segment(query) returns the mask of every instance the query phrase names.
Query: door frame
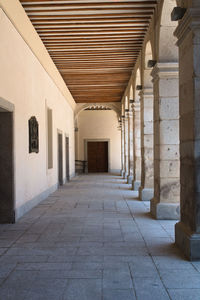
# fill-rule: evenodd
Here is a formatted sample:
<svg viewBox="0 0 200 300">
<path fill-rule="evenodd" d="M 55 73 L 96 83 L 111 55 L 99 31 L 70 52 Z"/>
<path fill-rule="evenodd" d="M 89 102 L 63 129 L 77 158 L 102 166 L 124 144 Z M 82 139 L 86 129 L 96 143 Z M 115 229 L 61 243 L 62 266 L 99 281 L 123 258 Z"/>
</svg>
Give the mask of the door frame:
<svg viewBox="0 0 200 300">
<path fill-rule="evenodd" d="M 57 178 L 58 182 L 58 187 L 63 185 L 64 184 L 63 173 L 63 152 L 64 154 L 63 150 L 63 132 L 61 130 L 57 129 L 57 174 L 58 178 L 57 176 L 58 180 Z M 59 170 L 60 172 L 59 167 L 59 135 L 61 135 L 62 137 L 62 181 L 63 182 L 59 181 Z"/>
<path fill-rule="evenodd" d="M 70 181 L 70 149 L 69 145 L 70 145 L 69 139 L 69 135 L 67 134 L 64 135 L 65 143 L 65 176 L 66 174 L 65 182 L 69 182 Z M 66 145 L 66 141 L 68 138 L 68 172 L 69 174 L 67 174 L 67 152 Z M 67 176 L 67 175 L 68 175 L 68 179 Z"/>
<path fill-rule="evenodd" d="M 110 148 L 110 139 L 84 139 L 84 160 L 87 161 L 88 161 L 88 142 L 108 142 L 108 174 L 110 171 L 110 164 L 111 160 L 110 153 L 111 153 Z M 85 171 L 87 174 L 88 172 L 88 164 Z"/>
<path fill-rule="evenodd" d="M 16 199 L 15 184 L 16 186 L 15 177 L 15 134 L 14 130 L 15 126 L 15 118 L 14 111 L 15 113 L 15 108 L 14 104 L 8 101 L 1 97 L 0 98 L 0 110 L 4 111 L 10 113 L 11 113 L 12 127 L 12 168 L 12 172 L 11 176 L 12 180 L 11 186 L 12 192 L 11 205 L 12 203 L 12 210 L 9 215 L 7 221 L 3 223 L 15 223 L 16 221 Z M 0 223 L 2 223 L 2 221 L 0 219 Z"/>
</svg>

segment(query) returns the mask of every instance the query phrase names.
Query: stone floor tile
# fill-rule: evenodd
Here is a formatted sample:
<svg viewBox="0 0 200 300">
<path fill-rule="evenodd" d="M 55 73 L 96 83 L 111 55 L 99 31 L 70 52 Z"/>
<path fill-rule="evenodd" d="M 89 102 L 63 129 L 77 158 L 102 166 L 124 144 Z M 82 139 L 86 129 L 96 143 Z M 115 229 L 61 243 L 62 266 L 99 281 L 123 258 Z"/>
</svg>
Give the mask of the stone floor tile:
<svg viewBox="0 0 200 300">
<path fill-rule="evenodd" d="M 18 270 L 67 270 L 71 269 L 72 265 L 72 263 L 53 263 L 47 262 L 45 263 L 19 263 L 16 268 Z"/>
<path fill-rule="evenodd" d="M 155 265 L 150 256 L 138 256 L 131 260 L 133 261 L 129 263 L 130 270 L 133 277 L 151 277 L 153 278 L 158 276 L 159 275 L 158 273 Z"/>
<path fill-rule="evenodd" d="M 63 300 L 101 300 L 102 298 L 102 285 L 101 280 L 97 279 L 70 279 L 68 283 L 67 289 L 65 291 L 63 298 Z"/>
<path fill-rule="evenodd" d="M 150 277 L 146 278 L 144 277 L 142 278 L 134 278 L 134 285 L 136 293 L 136 296 L 137 300 L 170 300 L 168 294 L 159 278 L 157 277 L 152 278 Z"/>
<path fill-rule="evenodd" d="M 197 290 L 200 286 L 200 274 L 195 270 L 191 270 L 185 269 L 187 270 L 160 270 L 160 274 L 163 282 L 165 284 L 166 288 L 179 288 L 177 289 L 186 288 L 192 288 L 190 289 L 197 288 Z"/>
<path fill-rule="evenodd" d="M 16 263 L 1 263 L 0 266 L 0 278 L 6 278 L 16 267 Z"/>
<path fill-rule="evenodd" d="M 135 294 L 133 289 L 115 290 L 108 289 L 104 289 L 103 294 L 103 300 L 136 300 Z"/>
<path fill-rule="evenodd" d="M 29 299 L 34 300 L 61 300 L 63 296 L 65 290 L 67 286 L 67 279 L 61 279 L 41 278 L 36 278 L 38 279 L 34 281 L 34 285 L 30 288 L 30 290 L 28 294 Z"/>
<path fill-rule="evenodd" d="M 194 267 L 192 263 L 188 261 L 183 257 L 175 256 L 153 256 L 153 259 L 157 268 L 160 270 L 166 270 L 164 269 L 171 270 L 194 270 Z"/>
<path fill-rule="evenodd" d="M 103 265 L 102 263 L 88 262 L 74 262 L 72 265 L 72 270 L 101 270 L 103 269 Z"/>
<path fill-rule="evenodd" d="M 114 269 L 116 270 L 104 270 L 103 273 L 103 288 L 106 289 L 129 289 L 133 288 L 130 272 L 118 269 Z"/>
<path fill-rule="evenodd" d="M 78 269 L 80 270 L 44 270 L 38 271 L 37 277 L 43 279 L 41 278 L 45 278 L 66 279 L 102 279 L 103 270 L 82 270 Z"/>
<path fill-rule="evenodd" d="M 170 296 L 172 300 L 199 300 L 200 298 L 200 288 L 198 289 L 169 289 L 168 291 Z"/>
<path fill-rule="evenodd" d="M 4 287 L 0 287 L 0 299 L 5 300 L 18 300 L 16 299 L 24 300 L 33 299 L 29 297 L 29 289 L 28 291 L 25 287 L 21 289 L 17 288 L 9 287 L 10 288 Z"/>
<path fill-rule="evenodd" d="M 37 275 L 37 271 L 27 271 L 15 270 L 9 275 L 3 283 L 2 286 L 2 288 L 21 290 L 28 290 L 33 286 Z M 1 296 L 0 298 L 1 299 Z M 3 300 L 3 297 L 2 299 Z"/>
</svg>

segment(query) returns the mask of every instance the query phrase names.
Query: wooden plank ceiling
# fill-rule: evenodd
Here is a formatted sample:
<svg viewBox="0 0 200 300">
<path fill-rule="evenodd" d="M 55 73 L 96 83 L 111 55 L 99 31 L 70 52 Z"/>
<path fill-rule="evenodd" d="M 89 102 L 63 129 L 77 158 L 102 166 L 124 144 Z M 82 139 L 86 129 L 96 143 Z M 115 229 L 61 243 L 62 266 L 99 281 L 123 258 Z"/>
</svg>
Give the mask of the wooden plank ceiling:
<svg viewBox="0 0 200 300">
<path fill-rule="evenodd" d="M 30 0 L 21 0 L 22 5 L 60 72 L 74 98 L 77 103 L 100 102 L 116 102 L 120 101 L 131 75 L 132 70 L 142 45 L 143 40 L 158 0 Z"/>
</svg>

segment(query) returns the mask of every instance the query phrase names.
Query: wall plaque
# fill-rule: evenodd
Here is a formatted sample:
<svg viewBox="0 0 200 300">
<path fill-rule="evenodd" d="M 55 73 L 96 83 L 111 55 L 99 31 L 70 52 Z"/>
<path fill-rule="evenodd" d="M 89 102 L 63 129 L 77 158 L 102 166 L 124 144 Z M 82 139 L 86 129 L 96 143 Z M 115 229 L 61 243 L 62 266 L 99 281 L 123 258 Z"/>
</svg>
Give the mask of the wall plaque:
<svg viewBox="0 0 200 300">
<path fill-rule="evenodd" d="M 40 152 L 39 151 L 39 126 L 36 117 L 31 117 L 28 122 L 29 124 L 29 153 L 35 152 L 36 153 Z"/>
</svg>

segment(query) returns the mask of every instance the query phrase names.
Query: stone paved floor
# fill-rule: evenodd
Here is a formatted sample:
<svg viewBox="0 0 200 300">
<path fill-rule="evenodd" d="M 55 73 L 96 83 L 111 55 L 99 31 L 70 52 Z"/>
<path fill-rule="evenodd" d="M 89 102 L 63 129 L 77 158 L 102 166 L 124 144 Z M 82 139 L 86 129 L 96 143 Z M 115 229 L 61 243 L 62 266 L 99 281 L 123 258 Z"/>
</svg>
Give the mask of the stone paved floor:
<svg viewBox="0 0 200 300">
<path fill-rule="evenodd" d="M 114 300 L 165 300 L 169 299 L 178 300 L 200 300 L 200 262 L 192 263 L 185 260 L 173 244 L 173 230 L 175 222 L 171 221 L 157 221 L 152 219 L 149 214 L 149 204 L 138 201 L 136 193 L 130 190 L 130 186 L 118 176 L 101 174 L 77 177 L 56 192 L 27 214 L 15 225 L 0 225 L 0 300 L 12 299 L 17 300 Z"/>
</svg>

